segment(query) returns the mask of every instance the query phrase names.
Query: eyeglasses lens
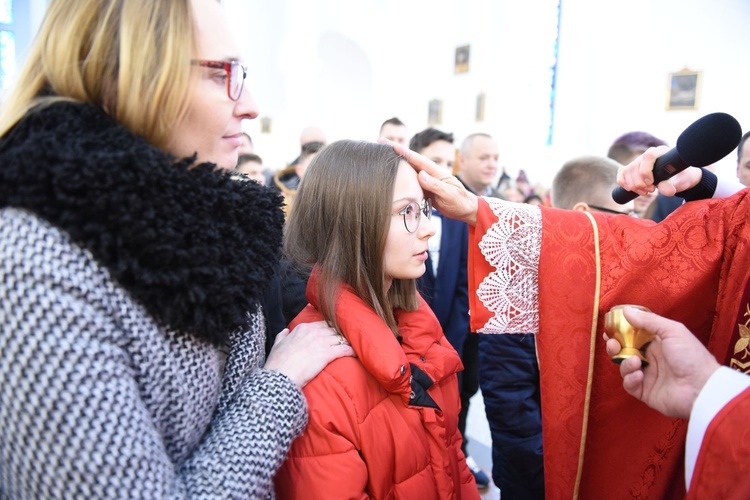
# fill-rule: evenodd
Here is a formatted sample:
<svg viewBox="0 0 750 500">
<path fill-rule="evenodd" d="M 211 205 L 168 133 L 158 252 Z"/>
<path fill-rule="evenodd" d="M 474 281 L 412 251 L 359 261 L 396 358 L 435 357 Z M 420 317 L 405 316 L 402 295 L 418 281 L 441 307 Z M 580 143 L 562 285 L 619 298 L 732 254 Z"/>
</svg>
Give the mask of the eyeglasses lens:
<svg viewBox="0 0 750 500">
<path fill-rule="evenodd" d="M 240 98 L 243 88 L 245 77 L 245 71 L 242 65 L 238 62 L 234 61 L 231 65 L 229 88 L 230 98 L 235 101 Z"/>
<path fill-rule="evenodd" d="M 430 219 L 432 214 L 432 207 L 429 199 L 425 199 L 423 204 L 419 205 L 415 203 L 411 203 L 403 212 L 404 223 L 408 232 L 412 233 L 416 232 L 419 227 L 421 216 L 424 214 L 427 219 Z"/>
</svg>

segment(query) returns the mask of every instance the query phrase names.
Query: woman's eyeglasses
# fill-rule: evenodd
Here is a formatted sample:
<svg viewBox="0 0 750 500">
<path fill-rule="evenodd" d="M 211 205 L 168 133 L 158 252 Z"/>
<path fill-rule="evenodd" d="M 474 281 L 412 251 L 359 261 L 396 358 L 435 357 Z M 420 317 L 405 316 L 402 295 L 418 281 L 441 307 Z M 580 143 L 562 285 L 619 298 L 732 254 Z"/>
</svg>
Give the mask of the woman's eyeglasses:
<svg viewBox="0 0 750 500">
<path fill-rule="evenodd" d="M 191 65 L 218 69 L 222 69 L 226 72 L 227 78 L 227 94 L 232 101 L 237 101 L 241 96 L 247 72 L 247 68 L 237 61 L 223 61 L 201 60 L 192 60 Z"/>
<path fill-rule="evenodd" d="M 405 228 L 410 233 L 416 232 L 419 227 L 422 214 L 428 219 L 430 219 L 432 215 L 432 207 L 430 199 L 426 198 L 421 205 L 415 202 L 410 203 L 397 213 L 392 214 L 392 216 L 402 215 Z"/>
</svg>

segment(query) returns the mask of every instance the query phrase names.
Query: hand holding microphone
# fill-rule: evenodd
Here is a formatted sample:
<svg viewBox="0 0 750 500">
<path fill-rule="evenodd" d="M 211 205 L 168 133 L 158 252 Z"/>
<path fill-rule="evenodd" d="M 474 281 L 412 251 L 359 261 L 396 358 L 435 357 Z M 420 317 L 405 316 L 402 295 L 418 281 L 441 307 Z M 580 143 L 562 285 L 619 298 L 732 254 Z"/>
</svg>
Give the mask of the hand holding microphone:
<svg viewBox="0 0 750 500">
<path fill-rule="evenodd" d="M 655 160 L 653 171 L 653 184 L 656 185 L 684 170 L 689 166 L 702 167 L 716 162 L 734 150 L 740 141 L 742 134 L 741 128 L 736 119 L 725 113 L 712 113 L 699 119 L 692 124 L 677 138 L 677 146 Z M 618 186 L 612 193 L 613 199 L 620 204 L 624 204 L 637 197 L 638 193 L 632 192 Z M 653 150 L 644 154 L 644 160 L 649 155 L 654 155 Z"/>
</svg>

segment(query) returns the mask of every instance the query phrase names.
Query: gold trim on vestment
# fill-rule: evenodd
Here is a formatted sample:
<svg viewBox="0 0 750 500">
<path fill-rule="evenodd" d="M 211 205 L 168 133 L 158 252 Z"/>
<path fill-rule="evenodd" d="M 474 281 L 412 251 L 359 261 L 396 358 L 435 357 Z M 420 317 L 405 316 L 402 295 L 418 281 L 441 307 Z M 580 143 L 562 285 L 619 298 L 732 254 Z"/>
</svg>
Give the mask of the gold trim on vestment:
<svg viewBox="0 0 750 500">
<path fill-rule="evenodd" d="M 584 405 L 582 431 L 577 472 L 574 493 L 574 500 L 578 498 L 582 473 L 587 433 L 587 428 L 589 415 L 594 365 L 594 358 L 598 318 L 599 302 L 601 282 L 601 270 L 600 251 L 598 235 L 598 228 L 594 217 L 588 212 L 584 212 L 591 222 L 593 229 L 595 256 L 596 278 L 592 319 L 589 362 L 588 371 L 586 393 Z"/>
</svg>

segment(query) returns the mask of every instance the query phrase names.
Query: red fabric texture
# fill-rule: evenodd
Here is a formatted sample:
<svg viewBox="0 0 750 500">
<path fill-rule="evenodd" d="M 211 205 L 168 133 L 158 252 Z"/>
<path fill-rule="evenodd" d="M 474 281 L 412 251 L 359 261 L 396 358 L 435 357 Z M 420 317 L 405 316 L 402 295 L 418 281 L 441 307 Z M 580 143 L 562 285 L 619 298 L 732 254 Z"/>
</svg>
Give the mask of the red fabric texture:
<svg viewBox="0 0 750 500">
<path fill-rule="evenodd" d="M 492 318 L 493 312 L 487 309 L 472 291 L 476 291 L 483 279 L 491 273 L 494 269 L 481 254 L 478 249 L 478 245 L 488 228 L 497 221 L 497 217 L 492 212 L 484 198 L 480 197 L 476 225 L 469 227 L 468 277 L 468 284 L 470 307 L 470 324 L 472 332 L 477 332 Z"/>
<path fill-rule="evenodd" d="M 748 498 L 750 490 L 750 428 L 746 425 L 750 411 L 750 389 L 746 389 L 726 405 L 714 418 L 706 431 L 697 460 L 687 498 L 691 500 L 708 499 L 726 500 L 735 499 L 739 500 Z"/>
<path fill-rule="evenodd" d="M 340 327 L 358 357 L 335 360 L 304 388 L 309 408 L 309 424 L 302 436 L 294 442 L 287 459 L 274 480 L 278 498 L 435 498 L 479 498 L 478 491 L 461 450 L 461 438 L 457 425 L 460 402 L 456 373 L 463 368 L 459 357 L 446 339 L 434 314 L 421 297 L 418 311 L 397 311 L 396 315 L 402 340 L 401 344 L 377 314 L 349 289 L 343 288 L 336 303 L 336 316 Z M 409 363 L 419 366 L 434 382 L 427 392 L 441 410 L 409 405 L 411 369 Z M 323 316 L 317 311 L 312 279 L 307 290 L 309 304 L 290 325 L 321 320 Z"/>
<path fill-rule="evenodd" d="M 584 213 L 542 208 L 542 243 L 539 267 L 539 333 L 536 339 L 540 366 L 546 496 L 550 498 L 570 498 L 574 496 L 581 443 L 585 437 L 583 467 L 579 488 L 579 498 L 684 498 L 684 446 L 687 422 L 664 417 L 625 393 L 617 366 L 608 358 L 602 338 L 604 313 L 617 304 L 643 304 L 654 312 L 684 323 L 725 365 L 731 365 L 738 334 L 737 314 L 747 306 L 740 301 L 748 281 L 750 229 L 746 221 L 750 199 L 746 190 L 728 199 L 690 202 L 659 224 L 630 217 L 595 214 L 601 255 L 601 284 L 588 424 L 584 427 L 585 407 L 596 278 L 594 234 L 590 220 Z M 476 244 L 496 218 L 483 200 L 471 248 L 474 261 L 484 263 L 468 270 L 475 273 L 471 282 L 478 284 L 489 269 Z M 472 293 L 472 328 L 481 328 L 488 313 Z"/>
</svg>

